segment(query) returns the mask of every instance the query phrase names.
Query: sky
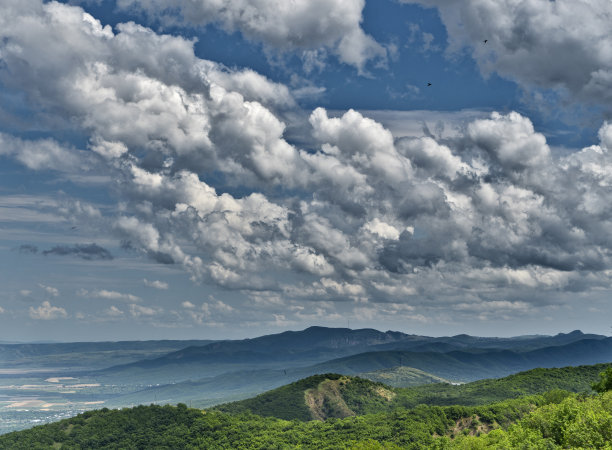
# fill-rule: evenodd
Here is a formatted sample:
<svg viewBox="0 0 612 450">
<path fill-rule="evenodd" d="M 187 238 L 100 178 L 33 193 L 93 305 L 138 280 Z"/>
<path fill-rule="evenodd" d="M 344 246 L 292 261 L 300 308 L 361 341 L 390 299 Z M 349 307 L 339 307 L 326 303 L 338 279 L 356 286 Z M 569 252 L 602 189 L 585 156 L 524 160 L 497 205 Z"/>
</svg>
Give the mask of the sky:
<svg viewBox="0 0 612 450">
<path fill-rule="evenodd" d="M 313 326 L 371 328 L 434 336 L 460 334 L 503 336 L 582 331 L 609 334 L 611 330 L 612 212 L 612 3 L 607 0 L 296 0 L 74 0 L 68 1 L 0 0 L 0 341 L 53 341 L 244 338 Z"/>
</svg>

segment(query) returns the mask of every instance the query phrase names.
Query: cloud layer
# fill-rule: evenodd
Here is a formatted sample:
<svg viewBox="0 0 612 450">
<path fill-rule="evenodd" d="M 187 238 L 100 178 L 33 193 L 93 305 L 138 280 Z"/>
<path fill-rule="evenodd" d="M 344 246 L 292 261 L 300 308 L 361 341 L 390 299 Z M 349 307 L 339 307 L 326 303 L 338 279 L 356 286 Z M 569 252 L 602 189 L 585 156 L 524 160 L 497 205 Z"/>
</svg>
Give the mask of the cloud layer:
<svg viewBox="0 0 612 450">
<path fill-rule="evenodd" d="M 156 262 L 181 265 L 195 281 L 245 293 L 260 309 L 274 311 L 278 323 L 331 317 L 334 303 L 353 302 L 363 317 L 402 315 L 421 322 L 429 319 L 414 310 L 415 306 L 471 314 L 473 304 L 485 317 L 495 309 L 514 316 L 528 314 L 531 308 L 546 305 L 550 298 L 535 293 L 595 290 L 610 284 L 612 219 L 610 212 L 612 125 L 602 124 L 598 144 L 559 158 L 552 155 L 546 139 L 525 116 L 512 112 L 469 121 L 461 132 L 447 138 L 396 138 L 378 122 L 353 110 L 335 116 L 321 107 L 309 114 L 310 146 L 302 149 L 286 140 L 281 111 L 296 107 L 288 88 L 249 70 L 233 70 L 195 56 L 192 41 L 156 32 L 132 23 L 106 28 L 79 7 L 30 0 L 9 2 L 0 20 L 1 83 L 26 96 L 32 106 L 70 119 L 71 126 L 88 137 L 87 151 L 70 151 L 75 167 L 92 157 L 116 182 L 113 187 L 118 203 L 114 213 L 98 220 L 99 229 Z M 52 140 L 29 141 L 3 134 L 4 154 L 22 161 L 28 168 L 55 170 L 66 146 Z M 136 320 L 161 316 L 162 309 L 135 303 L 139 297 L 101 289 L 84 296 L 129 302 L 129 314 Z M 201 307 L 181 298 L 183 314 L 201 322 L 212 314 L 230 315 L 232 307 L 216 300 Z M 110 259 L 106 249 L 94 245 L 59 246 L 42 253 L 75 255 L 85 259 Z M 55 318 L 67 315 L 47 302 L 29 311 L 32 318 Z M 227 20 L 227 28 L 236 27 L 233 8 L 249 8 L 233 1 L 220 20 L 202 9 L 202 21 Z M 106 316 L 120 317 L 128 314 L 112 305 Z M 567 81 L 559 81 L 582 96 L 586 91 Z M 147 286 L 165 290 L 163 282 L 143 280 Z M 464 15 L 485 2 L 466 2 Z M 317 302 L 316 308 L 304 309 L 305 301 Z M 22 252 L 36 252 L 33 247 L 21 246 Z M 364 4 L 355 2 L 359 15 Z M 189 3 L 204 8 L 208 3 Z"/>
<path fill-rule="evenodd" d="M 612 37 L 609 26 L 612 4 L 605 0 L 528 0 L 524 1 L 506 0 L 467 0 L 459 2 L 451 0 L 401 0 L 405 3 L 414 3 L 437 8 L 449 34 L 449 52 L 455 52 L 467 46 L 485 76 L 495 73 L 515 81 L 527 88 L 559 89 L 562 96 L 568 95 L 572 100 L 585 101 L 612 107 Z"/>
<path fill-rule="evenodd" d="M 300 0 L 289 2 L 273 0 L 257 0 L 253 1 L 233 0 L 221 2 L 213 0 L 201 0 L 186 2 L 175 0 L 118 0 L 118 7 L 125 10 L 138 10 L 166 25 L 177 25 L 204 26 L 208 24 L 216 24 L 229 33 L 239 31 L 247 38 L 263 43 L 269 47 L 281 50 L 303 50 L 305 62 L 310 58 L 320 59 L 321 54 L 328 50 L 336 54 L 340 61 L 363 71 L 368 61 L 386 62 L 387 53 L 385 49 L 361 29 L 362 15 L 366 0 Z"/>
</svg>

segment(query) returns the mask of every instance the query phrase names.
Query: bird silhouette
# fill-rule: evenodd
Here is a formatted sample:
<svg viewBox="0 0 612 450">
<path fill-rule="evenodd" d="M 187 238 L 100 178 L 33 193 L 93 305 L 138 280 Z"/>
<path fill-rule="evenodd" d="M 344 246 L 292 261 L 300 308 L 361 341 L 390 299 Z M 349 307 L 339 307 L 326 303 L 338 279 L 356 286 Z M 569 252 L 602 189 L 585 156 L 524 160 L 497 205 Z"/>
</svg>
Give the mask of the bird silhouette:
<svg viewBox="0 0 612 450">
<path fill-rule="evenodd" d="M 431 86 L 433 84 L 429 82 L 428 81 L 427 86 Z"/>
<path fill-rule="evenodd" d="M 485 45 L 488 41 L 488 39 L 485 39 L 483 42 Z"/>
</svg>

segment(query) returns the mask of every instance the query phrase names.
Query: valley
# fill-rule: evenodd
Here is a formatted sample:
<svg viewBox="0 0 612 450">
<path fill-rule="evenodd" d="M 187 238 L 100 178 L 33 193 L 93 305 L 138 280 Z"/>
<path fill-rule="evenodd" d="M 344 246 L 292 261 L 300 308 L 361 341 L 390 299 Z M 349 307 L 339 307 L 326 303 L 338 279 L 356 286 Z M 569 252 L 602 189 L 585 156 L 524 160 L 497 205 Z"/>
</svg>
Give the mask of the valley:
<svg viewBox="0 0 612 450">
<path fill-rule="evenodd" d="M 588 335 L 577 332 L 552 336 L 522 336 L 514 338 L 480 338 L 463 335 L 437 338 L 389 332 L 312 327 L 304 330 L 235 341 L 163 341 L 56 344 L 3 344 L 0 348 L 3 363 L 0 381 L 0 432 L 5 433 L 72 416 L 91 409 L 131 407 L 142 404 L 185 404 L 193 407 L 206 408 L 250 398 L 271 390 L 320 374 L 335 373 L 384 384 L 388 388 L 399 389 L 417 386 L 412 394 L 395 394 L 395 399 L 387 405 L 412 407 L 420 403 L 448 405 L 461 400 L 459 393 L 469 388 L 478 401 L 494 401 L 517 397 L 511 393 L 485 385 L 476 395 L 478 380 L 502 377 L 538 367 L 561 367 L 612 362 L 612 340 L 600 335 Z M 337 390 L 331 383 L 325 393 L 312 392 L 309 398 L 312 404 L 320 404 Z M 567 383 L 559 388 L 577 391 Z M 501 393 L 497 397 L 485 393 L 490 390 Z M 582 382 L 574 385 L 584 389 L 589 385 Z M 597 376 L 598 367 L 589 376 Z M 541 393 L 541 389 L 527 393 Z"/>
</svg>

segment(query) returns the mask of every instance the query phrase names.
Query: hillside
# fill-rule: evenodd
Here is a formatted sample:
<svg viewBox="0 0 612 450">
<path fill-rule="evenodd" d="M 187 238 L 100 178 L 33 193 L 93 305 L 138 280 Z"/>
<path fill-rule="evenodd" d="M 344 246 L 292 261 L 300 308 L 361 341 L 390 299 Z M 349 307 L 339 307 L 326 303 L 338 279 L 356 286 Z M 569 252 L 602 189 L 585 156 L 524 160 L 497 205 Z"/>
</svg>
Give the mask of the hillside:
<svg viewBox="0 0 612 450">
<path fill-rule="evenodd" d="M 219 406 L 214 409 L 232 413 L 250 412 L 263 416 L 271 416 L 288 420 L 324 420 L 331 417 L 340 418 L 357 415 L 362 415 L 368 412 L 388 409 L 385 404 L 389 404 L 395 396 L 392 390 L 382 384 L 354 377 L 350 377 L 337 374 L 324 374 L 309 377 L 249 399 Z"/>
<path fill-rule="evenodd" d="M 527 395 L 541 394 L 545 392 L 558 389 L 578 393 L 591 393 L 591 383 L 598 381 L 599 373 L 612 365 L 611 363 L 585 366 L 556 368 L 538 368 L 497 379 L 485 379 L 459 385 L 453 385 L 441 383 L 407 388 L 399 388 L 393 389 L 396 394 L 393 404 L 393 408 L 399 406 L 409 408 L 422 404 L 443 406 L 448 405 L 479 405 L 517 398 Z"/>
<path fill-rule="evenodd" d="M 558 367 L 606 363 L 612 361 L 612 337 L 603 339 L 587 339 L 576 341 L 566 345 L 549 347 L 528 351 L 495 350 L 485 351 L 454 351 L 445 353 L 397 351 L 369 352 L 328 361 L 312 368 L 320 373 L 331 372 L 353 374 L 392 368 L 398 366 L 408 366 L 456 382 L 474 381 L 478 379 L 502 377 L 514 373 L 538 367 Z"/>
<path fill-rule="evenodd" d="M 176 406 L 140 406 L 132 409 L 90 411 L 70 419 L 0 436 L 0 448 L 15 449 L 61 448 L 80 449 L 111 448 L 198 448 L 216 449 L 237 448 L 263 449 L 274 448 L 334 449 L 445 449 L 608 448 L 612 438 L 612 393 L 588 397 L 581 397 L 557 391 L 546 394 L 475 407 L 451 407 L 421 406 L 408 410 L 400 408 L 391 412 L 323 421 L 290 421 L 247 414 L 229 414 L 216 411 L 204 411 L 188 408 L 182 404 Z"/>
<path fill-rule="evenodd" d="M 545 369 L 538 368 L 499 379 L 481 380 L 461 385 L 453 385 L 446 383 L 431 384 L 409 388 L 393 388 L 380 383 L 356 377 L 328 374 L 312 376 L 259 395 L 253 398 L 217 406 L 217 410 L 234 413 L 249 412 L 264 416 L 271 416 L 288 420 L 322 420 L 332 417 L 341 418 L 354 415 L 391 411 L 398 408 L 413 408 L 421 404 L 444 406 L 457 405 L 472 406 L 493 403 L 528 395 L 540 394 L 557 389 L 573 392 L 591 392 L 591 383 L 596 381 L 600 373 L 612 364 Z"/>
<path fill-rule="evenodd" d="M 356 375 L 362 378 L 372 381 L 377 382 L 393 387 L 404 387 L 415 386 L 434 383 L 451 383 L 447 380 L 414 368 L 401 366 L 385 369 L 368 372 L 363 372 Z"/>
<path fill-rule="evenodd" d="M 550 397 L 538 396 L 472 408 L 420 406 L 411 410 L 401 409 L 388 413 L 309 422 L 285 420 L 248 414 L 229 414 L 216 411 L 204 411 L 188 408 L 182 403 L 176 407 L 152 405 L 120 410 L 105 409 L 83 413 L 73 418 L 0 436 L 0 448 L 21 449 L 54 448 L 88 449 L 105 448 L 199 448 L 213 449 L 244 448 L 259 449 L 282 448 L 329 449 L 400 448 L 413 449 L 434 448 L 439 442 L 447 446 L 450 441 L 444 436 L 452 436 L 460 430 L 489 430 L 502 425 L 506 426 L 526 416 L 536 407 L 563 401 L 565 396 Z M 474 417 L 481 417 L 481 422 L 476 423 Z"/>
<path fill-rule="evenodd" d="M 187 408 L 183 403 L 176 406 L 140 406 L 132 409 L 90 411 L 66 420 L 0 436 L 0 448 L 21 449 L 54 448 L 255 448 L 359 449 L 370 448 L 442 449 L 507 448 L 603 448 L 612 441 L 612 392 L 594 395 L 579 395 L 556 389 L 537 395 L 523 395 L 519 398 L 489 403 L 490 396 L 519 395 L 529 391 L 567 385 L 575 391 L 587 386 L 591 377 L 610 365 L 556 369 L 538 369 L 497 380 L 485 380 L 461 386 L 438 384 L 424 386 L 439 397 L 444 397 L 444 390 L 454 390 L 473 406 L 447 406 L 421 405 L 405 408 L 401 404 L 411 391 L 414 402 L 420 388 L 391 389 L 367 380 L 334 374 L 310 377 L 247 401 L 240 402 L 205 411 Z M 275 417 L 261 417 L 266 412 L 299 420 L 286 420 Z"/>
</svg>

